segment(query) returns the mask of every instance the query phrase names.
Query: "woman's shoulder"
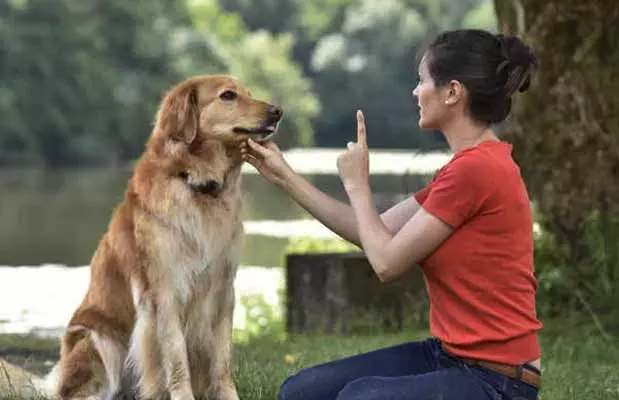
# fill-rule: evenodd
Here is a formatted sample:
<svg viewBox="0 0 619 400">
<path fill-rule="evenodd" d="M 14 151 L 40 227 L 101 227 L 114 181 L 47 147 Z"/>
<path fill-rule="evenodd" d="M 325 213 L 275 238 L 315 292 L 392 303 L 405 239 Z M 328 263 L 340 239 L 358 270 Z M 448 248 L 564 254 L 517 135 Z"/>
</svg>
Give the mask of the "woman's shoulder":
<svg viewBox="0 0 619 400">
<path fill-rule="evenodd" d="M 509 143 L 501 141 L 490 141 L 481 143 L 476 146 L 468 148 L 458 151 L 441 170 L 460 170 L 467 173 L 476 173 L 487 174 L 496 170 L 496 168 L 505 163 L 514 163 L 511 154 L 512 148 Z"/>
<path fill-rule="evenodd" d="M 432 182 L 451 182 L 470 189 L 480 189 L 485 190 L 496 186 L 497 182 L 501 181 L 505 175 L 506 168 L 504 167 L 509 163 L 513 164 L 513 160 L 511 160 L 511 146 L 503 142 L 487 142 L 471 148 L 464 149 L 458 152 L 441 168 L 434 175 Z"/>
<path fill-rule="evenodd" d="M 478 170 L 486 168 L 490 161 L 485 153 L 476 146 L 476 147 L 464 149 L 456 152 L 451 159 L 438 171 L 442 173 L 449 173 L 458 172 L 467 174 L 473 172 L 479 172 Z"/>
</svg>

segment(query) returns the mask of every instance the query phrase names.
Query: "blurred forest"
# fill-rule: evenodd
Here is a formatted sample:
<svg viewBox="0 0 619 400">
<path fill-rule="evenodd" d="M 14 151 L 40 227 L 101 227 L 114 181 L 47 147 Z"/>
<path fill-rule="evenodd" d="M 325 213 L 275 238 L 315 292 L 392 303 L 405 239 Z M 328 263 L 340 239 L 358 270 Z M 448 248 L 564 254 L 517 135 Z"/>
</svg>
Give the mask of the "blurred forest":
<svg viewBox="0 0 619 400">
<path fill-rule="evenodd" d="M 283 147 L 342 146 L 354 131 L 354 110 L 362 106 L 373 133 L 369 138 L 371 147 L 431 149 L 444 147 L 443 139 L 436 133 L 418 134 L 416 107 L 411 94 L 417 79 L 415 55 L 421 45 L 443 28 L 472 26 L 496 30 L 493 1 L 481 0 L 158 0 L 128 2 L 123 0 L 9 0 L 0 2 L 0 165 L 36 165 L 44 167 L 122 164 L 138 156 L 151 129 L 154 111 L 165 90 L 188 76 L 209 73 L 228 73 L 238 77 L 251 87 L 255 95 L 281 104 L 287 112 L 278 141 Z"/>
<path fill-rule="evenodd" d="M 367 115 L 370 148 L 431 150 L 446 147 L 439 133 L 419 132 L 415 102 L 411 94 L 417 80 L 415 57 L 422 46 L 441 30 L 469 26 L 518 35 L 535 48 L 540 64 L 530 91 L 515 99 L 513 116 L 501 127 L 503 138 L 514 144 L 514 152 L 530 192 L 540 229 L 536 234 L 535 268 L 539 281 L 540 314 L 552 316 L 580 310 L 594 317 L 601 330 L 619 331 L 619 105 L 619 9 L 616 0 L 336 0 L 156 0 L 147 1 L 103 0 L 7 0 L 0 2 L 0 166 L 34 166 L 45 171 L 59 167 L 108 166 L 129 163 L 140 154 L 151 129 L 154 110 L 166 89 L 189 76 L 208 73 L 232 73 L 247 84 L 256 96 L 283 105 L 286 115 L 278 141 L 282 147 L 342 147 L 355 133 L 354 111 L 361 107 Z M 33 183 L 34 190 L 17 191 L 15 181 L 3 191 L 2 238 L 6 248 L 25 246 L 30 252 L 33 233 L 41 230 L 38 216 L 27 205 L 47 200 L 37 194 L 50 178 L 44 174 Z M 71 193 L 53 198 L 70 212 L 89 203 Z M 57 225 L 49 223 L 45 241 L 54 247 Z M 87 194 L 99 201 L 100 193 L 89 188 Z M 84 180 L 100 189 L 90 177 Z M 20 184 L 24 179 L 10 176 Z"/>
</svg>

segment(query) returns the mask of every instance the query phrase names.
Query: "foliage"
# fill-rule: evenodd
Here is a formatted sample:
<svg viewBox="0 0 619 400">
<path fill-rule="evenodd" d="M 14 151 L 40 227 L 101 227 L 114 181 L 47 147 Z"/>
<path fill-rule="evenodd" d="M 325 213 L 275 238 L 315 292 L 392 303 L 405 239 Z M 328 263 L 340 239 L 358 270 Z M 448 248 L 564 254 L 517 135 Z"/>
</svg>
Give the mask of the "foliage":
<svg viewBox="0 0 619 400">
<path fill-rule="evenodd" d="M 536 50 L 539 66 L 532 87 L 522 99 L 516 99 L 513 117 L 506 126 L 505 138 L 514 143 L 514 152 L 531 193 L 543 217 L 543 228 L 553 234 L 566 262 L 562 272 L 572 295 L 591 316 L 615 312 L 619 298 L 619 187 L 616 183 L 619 170 L 619 98 L 615 95 L 619 87 L 619 70 L 615 67 L 619 61 L 619 11 L 613 2 L 598 0 L 584 4 L 575 0 L 542 2 L 527 0 L 517 2 L 495 0 L 500 31 L 520 36 Z"/>
<path fill-rule="evenodd" d="M 319 110 L 319 104 L 311 89 L 311 84 L 291 59 L 291 40 L 289 35 L 273 36 L 266 32 L 254 35 L 247 32 L 241 19 L 235 15 L 222 13 L 214 1 L 191 1 L 187 4 L 170 0 L 128 3 L 118 0 L 104 2 L 67 0 L 27 0 L 0 3 L 0 110 L 0 164 L 44 164 L 49 166 L 123 163 L 134 159 L 142 150 L 151 128 L 156 107 L 165 90 L 188 76 L 211 73 L 235 73 L 261 96 L 282 104 L 287 112 L 280 139 L 285 147 L 292 144 L 312 145 L 311 119 Z"/>
<path fill-rule="evenodd" d="M 369 136 L 372 147 L 411 147 L 424 149 L 444 147 L 443 137 L 435 133 L 419 134 L 411 91 L 416 81 L 414 55 L 424 41 L 442 29 L 467 25 L 491 28 L 495 24 L 490 0 L 387 0 L 378 3 L 372 0 L 275 1 L 271 0 L 157 0 L 128 3 L 118 0 L 103 2 L 92 0 L 13 0 L 0 3 L 0 103 L 0 164 L 9 165 L 21 164 L 55 166 L 94 164 L 123 164 L 136 158 L 142 150 L 153 123 L 153 115 L 163 92 L 183 79 L 196 74 L 225 73 L 236 75 L 250 87 L 256 96 L 282 105 L 285 112 L 278 141 L 283 148 L 315 146 L 341 146 L 355 129 L 354 110 L 360 107 L 366 111 L 369 125 L 381 133 Z"/>
<path fill-rule="evenodd" d="M 283 314 L 281 305 L 274 305 L 265 300 L 264 296 L 260 295 L 245 295 L 241 297 L 241 304 L 245 309 L 245 319 L 243 328 L 235 328 L 233 332 L 233 338 L 236 343 L 247 343 L 249 341 L 267 337 L 274 340 L 280 340 L 285 338 L 285 330 Z"/>
<path fill-rule="evenodd" d="M 320 146 L 342 146 L 354 132 L 355 126 L 354 112 L 357 107 L 365 111 L 370 129 L 381 134 L 369 135 L 370 146 L 381 148 L 415 148 L 428 149 L 445 147 L 442 137 L 435 133 L 421 133 L 418 128 L 415 102 L 411 94 L 417 80 L 416 75 L 415 55 L 425 41 L 442 29 L 459 27 L 467 24 L 492 29 L 496 26 L 491 2 L 487 0 L 387 0 L 379 2 L 372 0 L 328 0 L 312 1 L 290 0 L 283 3 L 270 0 L 249 1 L 245 0 L 219 0 L 225 10 L 239 13 L 252 31 L 266 28 L 273 32 L 289 32 L 295 39 L 293 53 L 307 75 L 312 79 L 321 104 L 321 111 L 314 120 L 315 143 Z M 276 13 L 279 19 L 271 18 Z"/>
<path fill-rule="evenodd" d="M 552 317 L 569 315 L 571 311 L 575 311 L 576 307 L 573 297 L 566 278 L 566 270 L 569 269 L 565 251 L 561 249 L 552 233 L 542 228 L 543 222 L 540 221 L 541 217 L 536 217 L 537 226 L 534 233 L 534 256 L 535 274 L 538 282 L 537 297 L 537 306 L 538 314 L 542 317 Z"/>
<path fill-rule="evenodd" d="M 329 239 L 306 237 L 301 237 L 297 238 L 291 238 L 283 251 L 284 255 L 292 253 L 328 253 L 351 252 L 360 251 L 359 247 L 345 240 L 337 238 L 327 238 Z"/>
<path fill-rule="evenodd" d="M 192 74 L 229 73 L 243 80 L 256 96 L 283 105 L 285 115 L 277 141 L 283 147 L 340 146 L 349 139 L 355 125 L 354 110 L 360 107 L 366 111 L 370 128 L 381 134 L 369 136 L 372 147 L 411 147 L 425 149 L 444 147 L 445 143 L 438 133 L 419 134 L 411 91 L 416 81 L 414 55 L 424 40 L 442 29 L 467 25 L 492 27 L 494 19 L 489 0 L 321 0 L 317 1 L 291 0 L 202 0 L 133 2 L 82 0 L 13 0 L 0 3 L 0 134 L 0 165 L 20 164 L 54 166 L 94 164 L 123 164 L 137 158 L 152 127 L 154 113 L 164 91 Z"/>
<path fill-rule="evenodd" d="M 213 0 L 189 0 L 188 7 L 194 25 L 205 38 L 210 47 L 215 49 L 222 66 L 222 72 L 236 76 L 250 88 L 254 97 L 270 101 L 283 106 L 285 115 L 280 128 L 277 141 L 283 149 L 293 146 L 311 146 L 313 142 L 313 128 L 310 120 L 320 111 L 320 104 L 312 90 L 311 82 L 291 59 L 292 37 L 286 33 L 276 34 L 264 29 L 249 33 L 240 15 L 227 12 L 221 8 L 218 2 Z"/>
<path fill-rule="evenodd" d="M 494 10 L 494 4 L 490 1 L 482 1 L 468 12 L 463 19 L 462 25 L 469 28 L 473 28 L 484 29 L 493 32 L 498 33 L 497 30 L 496 16 Z"/>
<path fill-rule="evenodd" d="M 0 76 L 0 163 L 43 163 L 48 165 L 111 162 L 127 159 L 139 152 L 147 134 L 156 102 L 162 91 L 180 76 L 167 68 L 172 57 L 167 39 L 183 21 L 183 10 L 176 9 L 169 0 L 157 0 L 147 3 L 127 3 L 117 0 L 107 2 L 64 0 L 4 2 L 0 7 L 0 57 L 3 61 Z"/>
<path fill-rule="evenodd" d="M 262 30 L 245 37 L 233 54 L 234 64 L 230 66 L 230 73 L 241 77 L 249 84 L 256 96 L 283 106 L 286 117 L 282 120 L 277 139 L 278 145 L 284 149 L 297 146 L 310 147 L 314 144 L 312 120 L 320 110 L 320 105 L 318 99 L 313 91 L 311 82 L 304 76 L 298 66 L 288 61 L 292 50 L 292 37 L 288 34 L 282 34 L 275 36 L 267 31 Z"/>
</svg>

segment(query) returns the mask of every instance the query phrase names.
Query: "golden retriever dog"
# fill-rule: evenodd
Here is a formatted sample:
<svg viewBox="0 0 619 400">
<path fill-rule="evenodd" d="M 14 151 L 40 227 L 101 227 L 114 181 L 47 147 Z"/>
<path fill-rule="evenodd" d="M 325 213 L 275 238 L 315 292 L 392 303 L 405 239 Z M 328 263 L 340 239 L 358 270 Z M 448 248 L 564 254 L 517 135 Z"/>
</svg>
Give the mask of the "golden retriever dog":
<svg viewBox="0 0 619 400">
<path fill-rule="evenodd" d="M 231 364 L 231 340 L 234 303 L 234 283 L 243 232 L 241 217 L 241 156 L 238 143 L 250 137 L 258 141 L 271 140 L 283 113 L 279 107 L 254 99 L 246 87 L 231 77 L 218 75 L 195 77 L 184 81 L 166 93 L 159 107 L 151 135 L 129 181 L 124 198 L 113 214 L 111 221 L 94 254 L 90 266 L 90 284 L 83 300 L 72 316 L 61 342 L 60 360 L 48 377 L 55 397 L 116 399 L 131 398 L 184 400 L 198 399 L 238 400 Z"/>
</svg>

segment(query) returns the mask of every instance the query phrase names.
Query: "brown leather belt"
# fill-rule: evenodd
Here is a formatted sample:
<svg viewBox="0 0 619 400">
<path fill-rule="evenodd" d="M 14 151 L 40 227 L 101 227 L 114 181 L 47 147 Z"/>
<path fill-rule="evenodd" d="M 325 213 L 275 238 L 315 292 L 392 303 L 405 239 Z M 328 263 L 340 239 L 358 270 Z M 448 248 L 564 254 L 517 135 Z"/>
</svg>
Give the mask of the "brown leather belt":
<svg viewBox="0 0 619 400">
<path fill-rule="evenodd" d="M 477 365 L 502 374 L 511 378 L 520 380 L 534 387 L 539 390 L 541 386 L 541 376 L 534 371 L 527 368 L 488 361 L 465 358 L 456 355 L 446 350 L 443 345 L 443 349 L 447 354 L 460 360 L 467 365 Z"/>
</svg>

